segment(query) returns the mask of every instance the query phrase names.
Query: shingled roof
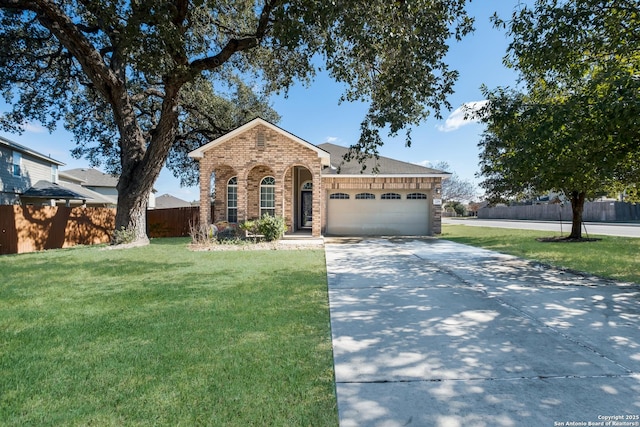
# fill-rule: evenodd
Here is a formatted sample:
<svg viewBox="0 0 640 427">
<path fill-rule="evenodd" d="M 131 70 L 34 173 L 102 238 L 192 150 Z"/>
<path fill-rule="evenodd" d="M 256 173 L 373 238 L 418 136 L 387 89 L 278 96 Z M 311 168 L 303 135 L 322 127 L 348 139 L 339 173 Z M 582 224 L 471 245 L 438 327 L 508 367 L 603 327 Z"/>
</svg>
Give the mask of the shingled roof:
<svg viewBox="0 0 640 427">
<path fill-rule="evenodd" d="M 73 179 L 81 182 L 83 186 L 92 187 L 116 187 L 118 182 L 118 177 L 100 171 L 96 169 L 88 168 L 79 168 L 75 169 L 60 171 L 60 176 L 63 177 L 67 176 Z"/>
<path fill-rule="evenodd" d="M 178 198 L 169 194 L 164 194 L 155 198 L 155 208 L 158 209 L 176 208 L 185 207 L 191 207 L 191 203 L 187 201 Z"/>
<path fill-rule="evenodd" d="M 89 199 L 92 198 L 66 188 L 60 185 L 44 180 L 40 180 L 22 194 L 23 197 L 41 199 L 58 199 L 81 200 Z"/>
<path fill-rule="evenodd" d="M 439 170 L 426 167 L 381 156 L 377 159 L 370 157 L 363 163 L 366 167 L 363 171 L 363 164 L 359 163 L 355 158 L 346 163 L 343 156 L 348 152 L 349 148 L 329 143 L 318 144 L 318 147 L 330 153 L 331 159 L 331 168 L 325 168 L 322 174 L 329 175 L 335 174 L 338 175 L 368 175 L 373 174 L 377 163 L 377 171 L 376 175 L 386 175 L 439 176 L 444 178 L 448 177 L 450 173 Z"/>
</svg>

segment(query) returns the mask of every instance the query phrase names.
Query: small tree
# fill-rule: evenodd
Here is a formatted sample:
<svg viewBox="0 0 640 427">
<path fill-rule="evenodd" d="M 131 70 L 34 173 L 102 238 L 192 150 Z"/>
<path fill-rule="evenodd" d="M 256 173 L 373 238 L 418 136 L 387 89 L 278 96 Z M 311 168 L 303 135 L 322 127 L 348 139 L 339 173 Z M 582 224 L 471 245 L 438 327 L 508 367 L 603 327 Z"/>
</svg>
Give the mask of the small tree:
<svg viewBox="0 0 640 427">
<path fill-rule="evenodd" d="M 534 7 L 524 6 L 516 10 L 508 23 L 495 17 L 496 26 L 508 26 L 509 35 L 513 37 L 505 62 L 520 71 L 526 91 L 518 91 L 506 88 L 482 89 L 489 102 L 478 114 L 487 127 L 480 143 L 481 184 L 490 200 L 494 201 L 523 194 L 538 194 L 550 191 L 562 192 L 571 202 L 573 217 L 570 238 L 580 239 L 584 202 L 615 183 L 624 184 L 639 182 L 640 168 L 636 160 L 640 154 L 640 104 L 637 99 L 640 88 L 640 58 L 636 28 L 640 28 L 640 16 L 637 12 L 637 2 L 632 0 L 605 2 L 594 0 L 559 2 L 554 0 L 537 0 Z"/>
<path fill-rule="evenodd" d="M 454 213 L 455 211 L 456 216 L 463 216 L 465 215 L 467 211 L 465 206 L 459 201 L 450 201 L 445 205 L 445 209 L 449 209 L 453 210 Z"/>
</svg>

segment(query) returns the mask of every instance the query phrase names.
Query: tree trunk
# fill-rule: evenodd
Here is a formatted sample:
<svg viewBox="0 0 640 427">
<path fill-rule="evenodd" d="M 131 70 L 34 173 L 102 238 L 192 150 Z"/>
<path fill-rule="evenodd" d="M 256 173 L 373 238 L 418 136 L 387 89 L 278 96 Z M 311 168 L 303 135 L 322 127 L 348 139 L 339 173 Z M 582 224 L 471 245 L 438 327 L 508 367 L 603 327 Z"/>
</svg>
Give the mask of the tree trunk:
<svg viewBox="0 0 640 427">
<path fill-rule="evenodd" d="M 583 212 L 584 208 L 585 198 L 585 192 L 572 191 L 571 194 L 572 219 L 572 228 L 571 233 L 568 238 L 571 239 L 580 239 L 581 237 Z"/>
<path fill-rule="evenodd" d="M 116 215 L 116 232 L 124 228 L 133 239 L 132 243 L 143 245 L 149 243 L 146 227 L 146 213 L 149 196 L 166 160 L 175 138 L 177 126 L 177 102 L 180 83 L 167 84 L 159 121 L 148 144 L 146 144 L 141 132 L 136 123 L 135 116 L 130 116 L 130 110 L 121 111 L 122 122 L 120 143 L 122 172 L 117 185 L 118 193 L 118 203 Z M 112 238 L 112 243 L 116 243 Z"/>
<path fill-rule="evenodd" d="M 114 236 L 112 240 L 112 244 L 123 243 L 133 243 L 141 245 L 149 244 L 149 240 L 146 231 L 146 211 L 148 203 L 149 191 L 145 191 L 147 185 L 135 192 L 123 191 L 119 191 L 117 208 L 115 221 L 117 234 L 123 229 L 127 231 L 128 237 L 132 241 L 120 241 Z M 119 183 L 118 187 L 121 187 Z"/>
</svg>

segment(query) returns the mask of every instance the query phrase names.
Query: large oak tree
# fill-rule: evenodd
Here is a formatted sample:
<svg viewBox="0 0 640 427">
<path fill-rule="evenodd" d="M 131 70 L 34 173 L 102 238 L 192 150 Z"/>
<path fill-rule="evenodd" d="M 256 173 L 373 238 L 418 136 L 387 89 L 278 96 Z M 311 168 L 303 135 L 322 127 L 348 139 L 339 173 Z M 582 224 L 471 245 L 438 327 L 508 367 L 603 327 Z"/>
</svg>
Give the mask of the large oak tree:
<svg viewBox="0 0 640 427">
<path fill-rule="evenodd" d="M 508 22 L 494 17 L 497 26 L 506 26 L 512 39 L 504 62 L 520 72 L 522 88 L 518 90 L 507 88 L 483 89 L 489 102 L 479 114 L 488 127 L 481 141 L 481 174 L 485 178 L 481 185 L 493 200 L 552 191 L 563 192 L 571 202 L 573 214 L 572 230 L 569 238 L 581 238 L 582 213 L 585 200 L 612 186 L 638 183 L 640 179 L 640 41 L 638 35 L 640 17 L 636 0 L 537 0 L 532 7 L 524 6 L 516 10 Z"/>
<path fill-rule="evenodd" d="M 346 88 L 341 101 L 366 101 L 371 105 L 361 124 L 362 136 L 355 148 L 374 152 L 382 142 L 379 132 L 383 129 L 393 135 L 404 130 L 410 144 L 410 129 L 431 114 L 439 115 L 458 75 L 443 62 L 451 38 L 459 39 L 472 29 L 472 20 L 465 14 L 465 0 L 334 0 L 330 1 L 234 0 L 116 0 L 0 0 L 0 90 L 13 109 L 0 118 L 3 128 L 16 130 L 26 120 L 37 120 L 52 127 L 62 119 L 78 141 L 77 154 L 109 158 L 120 174 L 116 228 L 134 229 L 137 240 L 145 242 L 145 210 L 150 189 L 165 163 L 192 183 L 195 175 L 183 172 L 195 166 L 186 163 L 184 154 L 207 138 L 223 132 L 256 115 L 276 115 L 265 103 L 264 94 L 286 90 L 295 81 L 309 82 L 321 66 Z"/>
</svg>

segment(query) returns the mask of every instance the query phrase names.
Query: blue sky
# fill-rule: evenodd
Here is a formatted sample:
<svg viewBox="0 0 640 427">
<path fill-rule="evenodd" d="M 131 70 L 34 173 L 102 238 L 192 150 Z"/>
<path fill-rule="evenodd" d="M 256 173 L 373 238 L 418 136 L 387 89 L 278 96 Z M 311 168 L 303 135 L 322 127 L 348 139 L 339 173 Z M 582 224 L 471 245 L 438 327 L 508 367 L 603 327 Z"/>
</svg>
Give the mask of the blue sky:
<svg viewBox="0 0 640 427">
<path fill-rule="evenodd" d="M 457 175 L 476 183 L 480 180 L 474 176 L 478 170 L 478 144 L 483 128 L 480 124 L 464 122 L 455 110 L 465 103 L 482 101 L 480 86 L 485 83 L 490 88 L 515 84 L 516 73 L 504 67 L 502 60 L 508 44 L 505 31 L 494 29 L 488 18 L 496 11 L 503 18 L 509 17 L 515 8 L 523 0 L 474 0 L 468 6 L 469 13 L 476 18 L 476 31 L 459 42 L 452 42 L 447 60 L 450 67 L 459 71 L 460 75 L 455 87 L 455 93 L 448 98 L 454 111 L 443 111 L 443 120 L 430 119 L 412 130 L 412 144 L 410 148 L 405 147 L 402 133 L 397 139 L 386 138 L 384 146 L 380 150 L 381 155 L 408 162 L 425 164 L 446 161 Z M 280 127 L 313 144 L 328 142 L 347 146 L 357 141 L 359 134 L 359 125 L 367 110 L 364 104 L 337 104 L 343 89 L 326 75 L 319 75 L 307 89 L 299 84 L 291 88 L 287 98 L 280 96 L 272 98 L 273 106 L 281 116 Z M 61 128 L 51 134 L 37 124 L 27 125 L 23 135 L 0 133 L 7 138 L 66 163 L 62 170 L 88 166 L 88 161 L 73 159 L 70 154 L 73 144 L 73 137 Z M 199 199 L 199 193 L 196 187 L 181 188 L 178 180 L 164 169 L 155 185 L 158 195 L 168 193 L 189 201 Z"/>
</svg>

